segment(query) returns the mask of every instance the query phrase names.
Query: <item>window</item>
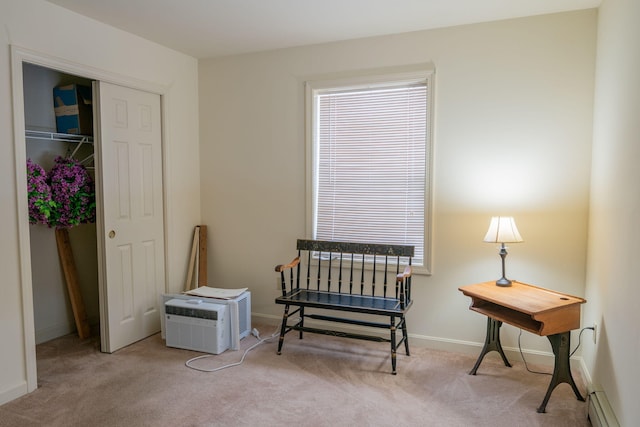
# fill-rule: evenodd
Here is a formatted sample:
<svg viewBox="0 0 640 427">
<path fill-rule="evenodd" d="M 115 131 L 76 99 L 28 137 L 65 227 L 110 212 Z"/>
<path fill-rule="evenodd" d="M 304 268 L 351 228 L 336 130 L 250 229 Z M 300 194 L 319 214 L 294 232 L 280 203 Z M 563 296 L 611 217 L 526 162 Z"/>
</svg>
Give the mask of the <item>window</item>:
<svg viewBox="0 0 640 427">
<path fill-rule="evenodd" d="M 414 265 L 428 270 L 429 263 L 430 163 L 431 73 L 418 73 L 326 82 L 307 82 L 308 151 L 309 155 L 310 224 L 311 233 L 314 239 L 415 245 Z"/>
</svg>

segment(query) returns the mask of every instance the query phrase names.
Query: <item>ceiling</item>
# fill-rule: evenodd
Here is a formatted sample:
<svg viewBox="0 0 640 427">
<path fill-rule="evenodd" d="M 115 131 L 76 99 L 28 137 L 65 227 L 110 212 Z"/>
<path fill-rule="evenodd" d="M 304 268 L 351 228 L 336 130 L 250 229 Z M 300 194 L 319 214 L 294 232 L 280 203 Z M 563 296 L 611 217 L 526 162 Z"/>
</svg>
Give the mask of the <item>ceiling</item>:
<svg viewBox="0 0 640 427">
<path fill-rule="evenodd" d="M 597 7 L 602 0 L 299 0 L 46 0 L 63 7 L 197 58 L 206 58 L 246 53 L 412 31 Z"/>
</svg>

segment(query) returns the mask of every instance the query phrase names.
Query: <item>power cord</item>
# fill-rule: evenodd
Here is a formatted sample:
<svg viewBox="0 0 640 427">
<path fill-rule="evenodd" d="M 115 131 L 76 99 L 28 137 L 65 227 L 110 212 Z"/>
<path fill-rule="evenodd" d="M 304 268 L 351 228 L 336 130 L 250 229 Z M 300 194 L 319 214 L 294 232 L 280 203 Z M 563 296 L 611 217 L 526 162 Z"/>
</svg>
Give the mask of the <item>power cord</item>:
<svg viewBox="0 0 640 427">
<path fill-rule="evenodd" d="M 537 374 L 548 375 L 552 375 L 552 373 L 544 372 L 534 371 L 529 368 L 523 353 L 521 346 L 521 340 L 522 330 L 521 328 L 518 337 L 518 345 L 520 354 L 525 366 L 526 370 L 531 373 Z M 581 339 L 582 333 L 586 330 L 594 330 L 594 327 L 586 327 L 581 329 L 578 338 L 578 343 L 574 350 L 570 352 L 569 357 L 573 356 L 573 355 L 581 345 Z"/>
<path fill-rule="evenodd" d="M 576 347 L 569 355 L 569 357 L 573 356 L 573 355 L 581 345 L 581 339 L 582 333 L 586 330 L 595 330 L 594 327 L 590 326 L 592 327 L 586 327 L 581 329 L 578 338 L 578 343 Z"/>
<path fill-rule="evenodd" d="M 214 356 L 216 356 L 212 354 L 208 354 L 196 357 L 188 360 L 185 364 L 188 368 L 203 372 L 214 372 L 222 370 L 231 367 L 237 366 L 242 364 L 248 352 L 252 350 L 261 344 L 279 336 L 279 326 L 269 337 L 265 338 L 260 338 L 259 331 L 255 328 L 252 329 L 251 333 L 258 341 L 249 347 L 244 351 L 242 356 L 239 362 L 232 363 L 215 368 L 211 369 L 200 368 L 195 366 L 192 366 L 192 362 L 202 359 Z"/>
<path fill-rule="evenodd" d="M 518 346 L 520 354 L 525 366 L 526 370 L 531 373 L 537 374 L 548 375 L 553 375 L 550 373 L 546 372 L 534 371 L 529 368 L 526 360 L 523 353 L 521 345 L 521 336 L 523 331 L 524 330 L 520 329 L 518 337 Z"/>
</svg>

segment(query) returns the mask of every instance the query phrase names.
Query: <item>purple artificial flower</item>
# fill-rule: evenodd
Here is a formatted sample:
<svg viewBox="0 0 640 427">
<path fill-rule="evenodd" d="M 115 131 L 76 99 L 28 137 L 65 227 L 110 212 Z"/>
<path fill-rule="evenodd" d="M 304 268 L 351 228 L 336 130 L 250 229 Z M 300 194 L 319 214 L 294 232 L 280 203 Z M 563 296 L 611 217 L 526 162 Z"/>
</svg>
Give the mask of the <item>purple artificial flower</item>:
<svg viewBox="0 0 640 427">
<path fill-rule="evenodd" d="M 52 199 L 52 194 L 51 189 L 47 181 L 47 175 L 42 167 L 28 159 L 27 162 L 27 181 L 28 199 L 29 221 L 32 224 L 48 224 L 52 211 L 56 208 L 56 204 Z"/>
<path fill-rule="evenodd" d="M 57 156 L 53 167 L 47 176 L 51 187 L 52 199 L 56 206 L 49 219 L 49 225 L 58 228 L 67 228 L 84 223 L 95 222 L 95 192 L 93 180 L 84 166 L 74 159 Z"/>
</svg>

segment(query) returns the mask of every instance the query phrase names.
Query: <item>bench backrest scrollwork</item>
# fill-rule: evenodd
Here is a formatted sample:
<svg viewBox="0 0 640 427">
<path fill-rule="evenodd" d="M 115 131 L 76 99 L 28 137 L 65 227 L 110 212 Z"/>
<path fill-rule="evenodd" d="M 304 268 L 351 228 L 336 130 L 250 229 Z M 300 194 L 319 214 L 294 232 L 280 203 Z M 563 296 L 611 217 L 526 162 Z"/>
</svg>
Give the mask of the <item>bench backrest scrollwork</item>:
<svg viewBox="0 0 640 427">
<path fill-rule="evenodd" d="M 403 306 L 411 301 L 411 264 L 414 253 L 414 246 L 347 242 L 324 241 L 299 239 L 297 243 L 298 257 L 288 265 L 281 265 L 275 268 L 281 273 L 282 292 L 284 296 L 289 291 L 299 289 L 374 296 L 400 299 Z M 288 280 L 290 286 L 285 286 Z"/>
</svg>

